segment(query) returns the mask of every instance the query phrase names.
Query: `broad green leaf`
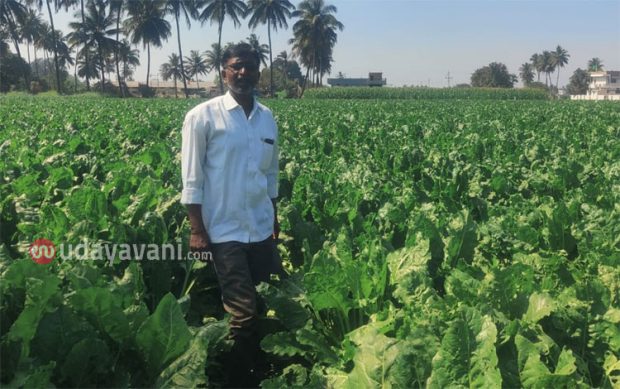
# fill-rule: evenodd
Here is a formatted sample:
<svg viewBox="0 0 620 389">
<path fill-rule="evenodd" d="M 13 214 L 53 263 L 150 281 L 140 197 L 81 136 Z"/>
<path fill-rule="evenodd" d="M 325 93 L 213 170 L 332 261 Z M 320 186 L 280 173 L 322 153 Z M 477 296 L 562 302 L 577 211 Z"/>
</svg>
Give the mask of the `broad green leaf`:
<svg viewBox="0 0 620 389">
<path fill-rule="evenodd" d="M 85 338 L 76 343 L 71 349 L 60 369 L 63 379 L 77 387 L 91 386 L 96 384 L 98 376 L 109 372 L 112 356 L 108 347 L 103 340 L 96 338 Z"/>
<path fill-rule="evenodd" d="M 547 316 L 553 311 L 554 307 L 554 301 L 548 294 L 544 293 L 533 293 L 529 299 L 529 304 L 527 312 L 524 315 L 522 319 L 523 320 L 530 323 L 536 323 L 543 318 Z"/>
<path fill-rule="evenodd" d="M 141 326 L 136 335 L 136 342 L 148 367 L 149 374 L 153 376 L 159 375 L 162 369 L 184 352 L 191 338 L 191 335 L 183 317 L 181 310 L 176 300 L 172 294 L 168 293 L 164 297 L 159 303 L 155 311 Z"/>
<path fill-rule="evenodd" d="M 491 387 L 501 387 L 502 379 L 499 371 L 495 345 L 497 334 L 497 329 L 489 316 L 483 316 L 474 308 L 463 307 L 459 310 L 458 315 L 450 325 L 442 340 L 440 349 L 433 359 L 433 370 L 427 384 L 429 388 L 442 388 L 448 386 L 459 386 L 486 388 Z"/>
<path fill-rule="evenodd" d="M 162 371 L 157 380 L 155 386 L 161 388 L 177 387 L 190 388 L 194 388 L 200 386 L 206 386 L 208 383 L 205 373 L 205 369 L 208 352 L 208 340 L 206 333 L 210 327 L 201 327 L 192 339 L 186 351 L 169 365 L 167 368 Z"/>
<path fill-rule="evenodd" d="M 120 306 L 121 303 L 109 290 L 99 287 L 90 288 L 78 290 L 69 300 L 76 311 L 86 317 L 92 325 L 107 333 L 113 339 L 118 342 L 123 342 L 128 340 L 134 335 L 130 330 L 129 322 Z"/>
</svg>

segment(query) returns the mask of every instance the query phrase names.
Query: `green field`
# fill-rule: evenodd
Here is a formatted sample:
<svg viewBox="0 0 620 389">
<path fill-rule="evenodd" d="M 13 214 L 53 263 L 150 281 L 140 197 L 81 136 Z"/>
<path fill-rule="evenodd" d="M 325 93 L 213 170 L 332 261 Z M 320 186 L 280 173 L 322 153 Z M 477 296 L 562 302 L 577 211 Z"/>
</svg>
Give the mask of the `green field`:
<svg viewBox="0 0 620 389">
<path fill-rule="evenodd" d="M 481 100 L 310 100 L 266 100 L 280 127 L 280 219 L 283 231 L 281 252 L 291 277 L 258 287 L 269 308 L 261 323 L 269 373 L 263 387 L 409 388 L 420 387 L 592 387 L 611 388 L 620 386 L 620 105 L 600 102 Z M 189 228 L 180 199 L 180 128 L 185 112 L 199 101 L 56 98 L 0 98 L 0 306 L 1 386 L 47 387 L 226 386 L 218 358 L 228 346 L 227 327 L 212 269 L 200 262 L 135 260 L 93 261 L 71 258 L 42 265 L 31 260 L 27 249 L 37 237 L 56 243 L 176 243 L 187 247 Z"/>
</svg>

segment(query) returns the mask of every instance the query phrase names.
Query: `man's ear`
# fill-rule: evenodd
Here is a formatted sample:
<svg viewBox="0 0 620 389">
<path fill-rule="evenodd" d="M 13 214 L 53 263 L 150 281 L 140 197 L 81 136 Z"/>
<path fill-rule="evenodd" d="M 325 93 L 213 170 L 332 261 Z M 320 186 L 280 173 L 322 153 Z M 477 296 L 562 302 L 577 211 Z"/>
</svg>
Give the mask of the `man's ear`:
<svg viewBox="0 0 620 389">
<path fill-rule="evenodd" d="M 222 70 L 220 72 L 220 76 L 223 82 L 227 81 L 226 80 L 226 70 L 222 68 Z"/>
</svg>

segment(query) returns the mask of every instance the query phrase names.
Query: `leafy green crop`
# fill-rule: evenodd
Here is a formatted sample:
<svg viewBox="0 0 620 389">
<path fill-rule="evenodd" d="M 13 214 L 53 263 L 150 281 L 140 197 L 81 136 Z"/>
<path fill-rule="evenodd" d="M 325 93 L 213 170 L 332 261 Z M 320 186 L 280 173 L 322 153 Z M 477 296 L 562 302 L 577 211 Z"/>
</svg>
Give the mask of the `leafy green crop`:
<svg viewBox="0 0 620 389">
<path fill-rule="evenodd" d="M 270 371 L 263 387 L 562 387 L 617 387 L 620 383 L 620 115 L 617 104 L 555 101 L 411 100 L 310 100 L 269 102 L 281 130 L 280 214 L 283 243 L 280 248 L 290 277 L 258 286 L 269 311 L 260 323 Z M 215 358 L 228 347 L 227 328 L 212 269 L 192 261 L 80 261 L 75 258 L 40 266 L 29 259 L 27 248 L 36 237 L 59 243 L 99 242 L 156 243 L 178 242 L 186 248 L 188 230 L 183 207 L 179 204 L 180 180 L 179 164 L 180 128 L 185 112 L 198 101 L 3 98 L 0 105 L 0 305 L 1 383 L 10 386 L 225 386 Z"/>
<path fill-rule="evenodd" d="M 331 87 L 329 88 L 319 88 L 309 89 L 304 93 L 305 98 L 318 99 L 412 99 L 418 100 L 437 99 L 490 100 L 546 100 L 550 99 L 549 93 L 542 89 L 473 88 L 437 88 L 415 87 L 386 88 L 368 87 Z"/>
</svg>

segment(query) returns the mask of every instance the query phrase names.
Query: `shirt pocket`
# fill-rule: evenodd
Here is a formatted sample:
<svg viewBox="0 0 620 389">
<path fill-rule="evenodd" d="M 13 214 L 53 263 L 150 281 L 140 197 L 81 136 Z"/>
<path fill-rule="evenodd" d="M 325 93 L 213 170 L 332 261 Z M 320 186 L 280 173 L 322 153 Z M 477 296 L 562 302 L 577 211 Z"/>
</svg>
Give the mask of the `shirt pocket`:
<svg viewBox="0 0 620 389">
<path fill-rule="evenodd" d="M 275 141 L 273 138 L 263 137 L 262 136 L 261 141 L 259 166 L 260 170 L 265 171 L 270 167 L 272 162 L 274 150 L 274 145 Z"/>
<path fill-rule="evenodd" d="M 209 168 L 214 168 L 219 169 L 224 167 L 228 156 L 229 140 L 227 130 L 223 129 L 214 128 L 210 138 L 208 140 L 206 154 L 206 166 Z"/>
</svg>

